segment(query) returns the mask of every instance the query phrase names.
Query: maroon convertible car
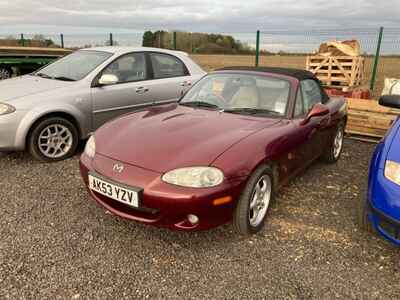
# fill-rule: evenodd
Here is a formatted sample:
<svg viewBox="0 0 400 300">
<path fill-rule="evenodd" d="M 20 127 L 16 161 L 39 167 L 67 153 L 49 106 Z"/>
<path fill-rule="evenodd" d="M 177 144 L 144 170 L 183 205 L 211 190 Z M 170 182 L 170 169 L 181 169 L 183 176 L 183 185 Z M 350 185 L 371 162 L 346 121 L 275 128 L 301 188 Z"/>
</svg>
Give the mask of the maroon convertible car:
<svg viewBox="0 0 400 300">
<path fill-rule="evenodd" d="M 178 230 L 192 230 L 207 229 L 231 221 L 239 234 L 251 234 L 260 230 L 277 189 L 319 157 L 331 164 L 339 159 L 342 149 L 347 110 L 344 98 L 329 99 L 313 74 L 302 70 L 274 68 L 235 67 L 222 69 L 209 74 L 193 86 L 182 98 L 179 103 L 148 107 L 110 122 L 99 129 L 88 141 L 80 162 L 81 173 L 91 195 L 100 205 L 113 214 L 132 220 Z"/>
</svg>

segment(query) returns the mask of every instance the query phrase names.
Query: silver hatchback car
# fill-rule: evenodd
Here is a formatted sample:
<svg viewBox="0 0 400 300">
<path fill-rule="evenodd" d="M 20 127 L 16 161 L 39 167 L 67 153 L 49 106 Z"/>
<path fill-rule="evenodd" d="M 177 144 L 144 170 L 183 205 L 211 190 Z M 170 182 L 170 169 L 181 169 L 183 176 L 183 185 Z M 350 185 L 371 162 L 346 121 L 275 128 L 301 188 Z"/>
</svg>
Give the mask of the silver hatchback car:
<svg viewBox="0 0 400 300">
<path fill-rule="evenodd" d="M 103 47 L 79 50 L 29 75 L 0 81 L 0 152 L 28 149 L 35 158 L 44 161 L 55 161 L 64 159 L 74 154 L 79 141 L 86 138 L 101 125 L 113 118 L 145 106 L 177 101 L 186 90 L 206 73 L 183 52 L 152 48 Z"/>
</svg>

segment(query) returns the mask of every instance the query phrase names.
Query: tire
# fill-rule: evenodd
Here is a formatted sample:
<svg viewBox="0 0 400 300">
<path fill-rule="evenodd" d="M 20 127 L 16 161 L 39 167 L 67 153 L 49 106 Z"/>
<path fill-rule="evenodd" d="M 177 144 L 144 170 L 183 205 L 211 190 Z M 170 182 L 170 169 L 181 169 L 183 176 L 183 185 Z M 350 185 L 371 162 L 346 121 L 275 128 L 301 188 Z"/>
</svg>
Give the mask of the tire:
<svg viewBox="0 0 400 300">
<path fill-rule="evenodd" d="M 369 221 L 368 215 L 370 208 L 369 210 L 369 206 L 367 200 L 365 200 L 360 202 L 359 214 L 358 219 L 360 227 L 363 231 L 365 231 L 369 233 L 374 233 L 374 230 L 370 220 Z"/>
<path fill-rule="evenodd" d="M 274 189 L 273 172 L 271 167 L 267 165 L 260 165 L 253 173 L 246 184 L 239 199 L 233 215 L 233 226 L 236 232 L 241 235 L 247 235 L 254 234 L 260 231 L 264 224 L 270 204 L 274 201 Z M 264 193 L 264 197 L 260 196 L 256 198 L 257 191 L 257 187 L 262 187 L 261 180 L 265 185 L 266 189 Z M 260 200 L 259 205 L 263 201 L 262 208 L 258 210 L 260 206 L 257 206 L 257 209 L 252 209 L 251 205 L 256 207 L 255 203 Z M 255 215 L 257 210 L 259 214 Z"/>
<path fill-rule="evenodd" d="M 344 131 L 345 127 L 344 122 L 340 122 L 338 126 L 336 131 L 334 140 L 325 151 L 322 156 L 322 160 L 326 162 L 327 163 L 336 163 L 339 159 L 341 155 L 343 149 L 344 135 Z"/>
<path fill-rule="evenodd" d="M 0 66 L 0 80 L 2 80 L 6 79 L 11 78 L 12 74 L 12 69 L 8 67 Z"/>
<path fill-rule="evenodd" d="M 36 124 L 35 124 L 30 133 L 28 140 L 28 147 L 29 151 L 34 158 L 40 161 L 47 162 L 51 162 L 60 161 L 70 157 L 75 154 L 79 140 L 79 136 L 77 128 L 69 121 L 60 117 L 50 117 L 40 121 Z"/>
</svg>

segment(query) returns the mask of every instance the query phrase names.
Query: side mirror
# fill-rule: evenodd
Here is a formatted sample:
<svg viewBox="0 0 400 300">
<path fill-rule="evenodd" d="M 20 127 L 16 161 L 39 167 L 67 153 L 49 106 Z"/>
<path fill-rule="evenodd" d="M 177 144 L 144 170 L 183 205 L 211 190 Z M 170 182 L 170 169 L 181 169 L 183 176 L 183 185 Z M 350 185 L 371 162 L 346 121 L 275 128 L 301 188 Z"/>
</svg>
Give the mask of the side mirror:
<svg viewBox="0 0 400 300">
<path fill-rule="evenodd" d="M 119 81 L 118 77 L 112 74 L 103 74 L 98 81 L 99 85 L 111 85 L 115 84 Z"/>
<path fill-rule="evenodd" d="M 400 109 L 400 95 L 384 95 L 379 98 L 379 104 L 387 107 Z"/>
<path fill-rule="evenodd" d="M 329 110 L 325 105 L 321 104 L 315 104 L 309 112 L 305 118 L 301 123 L 301 125 L 304 125 L 308 123 L 312 118 L 317 117 L 328 115 L 330 111 Z"/>
</svg>

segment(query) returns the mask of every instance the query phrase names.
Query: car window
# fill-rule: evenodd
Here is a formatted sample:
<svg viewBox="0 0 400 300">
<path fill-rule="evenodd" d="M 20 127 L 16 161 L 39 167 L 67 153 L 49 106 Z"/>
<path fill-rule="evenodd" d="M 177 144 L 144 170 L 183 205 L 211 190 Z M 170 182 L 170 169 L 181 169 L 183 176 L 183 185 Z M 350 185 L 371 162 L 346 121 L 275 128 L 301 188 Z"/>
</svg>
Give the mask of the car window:
<svg viewBox="0 0 400 300">
<path fill-rule="evenodd" d="M 313 106 L 318 103 L 322 103 L 322 97 L 321 90 L 318 83 L 314 80 L 309 79 L 305 80 L 301 80 L 301 88 L 305 111 L 309 111 L 312 107 Z"/>
<path fill-rule="evenodd" d="M 268 111 L 276 115 L 282 116 L 285 115 L 290 91 L 290 82 L 282 79 L 264 76 L 237 74 L 213 74 L 205 77 L 189 91 L 181 101 L 182 104 L 193 102 L 206 102 L 225 110 L 239 108 L 258 109 Z"/>
<path fill-rule="evenodd" d="M 107 52 L 97 51 L 84 50 L 80 50 L 66 56 L 37 71 L 35 74 L 44 75 L 51 78 L 61 78 L 73 80 L 81 80 L 91 72 L 102 63 L 112 56 L 112 54 Z"/>
<path fill-rule="evenodd" d="M 299 86 L 296 97 L 295 109 L 294 110 L 294 117 L 300 117 L 304 116 L 305 112 L 304 111 L 303 99 L 301 89 Z"/>
<path fill-rule="evenodd" d="M 144 53 L 132 53 L 130 54 L 124 55 L 113 62 L 101 73 L 104 74 L 110 74 L 115 75 L 118 79 L 118 83 L 130 82 L 144 80 L 147 78 L 147 73 L 146 62 Z"/>
<path fill-rule="evenodd" d="M 187 74 L 186 69 L 183 63 L 177 58 L 171 55 L 155 53 L 150 53 L 150 57 L 153 69 L 155 79 L 175 77 L 186 76 Z"/>
</svg>

